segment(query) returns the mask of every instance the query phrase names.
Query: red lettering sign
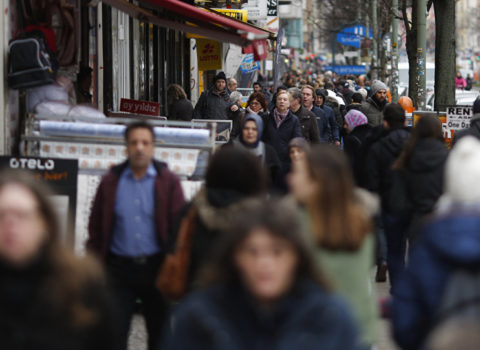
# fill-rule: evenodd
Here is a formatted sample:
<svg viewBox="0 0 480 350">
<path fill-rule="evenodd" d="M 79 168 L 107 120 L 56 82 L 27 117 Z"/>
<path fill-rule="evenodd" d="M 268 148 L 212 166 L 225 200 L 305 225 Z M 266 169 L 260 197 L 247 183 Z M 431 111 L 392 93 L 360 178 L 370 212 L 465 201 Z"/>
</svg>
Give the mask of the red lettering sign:
<svg viewBox="0 0 480 350">
<path fill-rule="evenodd" d="M 135 100 L 128 99 L 122 98 L 120 102 L 120 111 L 135 114 L 145 115 L 158 116 L 160 115 L 160 104 L 155 102 Z"/>
</svg>

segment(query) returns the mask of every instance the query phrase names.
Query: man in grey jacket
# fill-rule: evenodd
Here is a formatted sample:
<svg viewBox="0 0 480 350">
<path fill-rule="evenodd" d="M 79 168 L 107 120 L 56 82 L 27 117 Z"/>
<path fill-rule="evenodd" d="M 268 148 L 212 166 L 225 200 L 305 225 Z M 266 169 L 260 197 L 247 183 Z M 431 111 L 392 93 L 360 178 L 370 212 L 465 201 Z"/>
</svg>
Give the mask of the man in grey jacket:
<svg viewBox="0 0 480 350">
<path fill-rule="evenodd" d="M 368 124 L 374 127 L 382 124 L 382 113 L 384 108 L 388 102 L 387 97 L 387 86 L 382 82 L 378 80 L 374 80 L 371 85 L 372 95 L 366 101 L 362 103 L 361 112 L 365 114 L 368 119 Z"/>
</svg>

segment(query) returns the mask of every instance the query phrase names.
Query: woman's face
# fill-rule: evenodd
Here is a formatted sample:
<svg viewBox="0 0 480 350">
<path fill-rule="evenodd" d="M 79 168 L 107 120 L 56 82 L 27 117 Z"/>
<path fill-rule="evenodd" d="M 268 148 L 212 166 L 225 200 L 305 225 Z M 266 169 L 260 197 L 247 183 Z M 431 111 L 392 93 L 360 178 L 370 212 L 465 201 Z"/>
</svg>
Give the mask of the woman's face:
<svg viewBox="0 0 480 350">
<path fill-rule="evenodd" d="M 46 225 L 38 210 L 38 204 L 33 194 L 26 188 L 19 184 L 6 184 L 0 191 L 0 256 L 5 260 L 13 264 L 18 265 L 26 263 L 37 254 L 41 246 L 46 241 Z"/>
<path fill-rule="evenodd" d="M 290 159 L 292 163 L 294 163 L 298 161 L 306 159 L 305 158 L 305 153 L 301 148 L 293 146 L 294 147 L 290 147 L 289 154 Z"/>
<path fill-rule="evenodd" d="M 246 122 L 242 131 L 242 134 L 244 142 L 248 144 L 253 144 L 257 142 L 258 138 L 258 133 L 257 124 L 252 120 L 250 120 Z"/>
<path fill-rule="evenodd" d="M 234 261 L 243 282 L 248 291 L 261 303 L 271 303 L 276 301 L 287 293 L 294 283 L 296 270 L 298 263 L 298 256 L 292 244 L 284 239 L 275 237 L 267 230 L 263 228 L 258 228 L 251 231 L 247 237 L 237 250 L 234 257 Z"/>
<path fill-rule="evenodd" d="M 292 163 L 292 171 L 288 177 L 288 182 L 291 192 L 298 202 L 305 204 L 309 202 L 310 198 L 314 196 L 317 191 L 317 183 L 312 179 L 308 170 L 307 162 L 304 156 L 304 158 Z"/>
<path fill-rule="evenodd" d="M 254 99 L 250 102 L 249 106 L 252 111 L 256 113 L 262 109 L 262 107 L 260 103 L 255 99 Z"/>
<path fill-rule="evenodd" d="M 289 98 L 288 94 L 284 93 L 281 94 L 277 96 L 277 101 L 276 105 L 277 109 L 281 112 L 285 112 L 289 107 L 290 105 Z"/>
</svg>

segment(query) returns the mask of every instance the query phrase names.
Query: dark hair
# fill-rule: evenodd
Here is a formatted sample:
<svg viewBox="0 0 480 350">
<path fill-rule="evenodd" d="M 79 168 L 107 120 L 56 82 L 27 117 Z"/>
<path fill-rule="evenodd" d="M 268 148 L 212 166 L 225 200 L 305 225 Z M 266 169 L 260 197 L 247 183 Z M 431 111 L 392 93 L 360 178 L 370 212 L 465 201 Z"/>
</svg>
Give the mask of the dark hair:
<svg viewBox="0 0 480 350">
<path fill-rule="evenodd" d="M 47 237 L 43 243 L 43 247 L 48 264 L 48 270 L 45 278 L 40 282 L 44 284 L 43 289 L 46 301 L 52 306 L 51 310 L 53 315 L 59 315 L 67 318 L 63 320 L 74 327 L 85 327 L 97 322 L 101 316 L 98 312 L 99 310 L 86 305 L 84 295 L 86 284 L 96 287 L 105 286 L 101 268 L 92 258 L 88 257 L 79 260 L 70 249 L 65 248 L 60 242 L 58 222 L 56 213 L 51 204 L 50 197 L 52 193 L 49 188 L 36 177 L 22 170 L 1 170 L 0 175 L 0 191 L 7 185 L 19 185 L 29 191 L 34 197 L 38 207 L 38 213 L 45 223 L 47 231 Z"/>
<path fill-rule="evenodd" d="M 277 87 L 276 93 L 278 94 L 281 90 L 286 91 L 288 91 L 288 89 L 285 85 L 281 85 Z"/>
<path fill-rule="evenodd" d="M 412 131 L 408 139 L 402 152 L 393 165 L 393 169 L 404 169 L 408 166 L 413 152 L 419 141 L 423 139 L 434 139 L 438 140 L 442 142 L 444 141 L 442 124 L 438 118 L 433 116 L 422 116 L 418 121 Z"/>
<path fill-rule="evenodd" d="M 333 83 L 329 81 L 327 82 L 325 82 L 324 87 L 326 89 L 333 89 L 334 87 Z"/>
<path fill-rule="evenodd" d="M 247 102 L 247 106 L 249 106 L 253 100 L 257 100 L 260 104 L 265 112 L 267 112 L 268 108 L 265 96 L 262 92 L 255 92 L 250 95 L 248 100 Z"/>
<path fill-rule="evenodd" d="M 312 219 L 313 231 L 317 244 L 331 250 L 347 250 L 354 251 L 358 249 L 371 229 L 371 223 L 367 214 L 355 198 L 353 178 L 349 164 L 345 154 L 333 146 L 323 145 L 318 145 L 307 152 L 307 165 L 310 177 L 318 184 L 318 191 L 313 195 L 313 199 L 308 203 L 307 207 Z"/>
<path fill-rule="evenodd" d="M 188 97 L 187 96 L 184 90 L 180 85 L 176 84 L 170 84 L 167 89 L 167 103 L 170 105 L 177 101 L 181 99 L 185 99 Z"/>
<path fill-rule="evenodd" d="M 145 121 L 137 121 L 130 123 L 125 130 L 124 134 L 125 140 L 128 144 L 128 139 L 131 131 L 135 129 L 142 128 L 149 130 L 152 135 L 152 140 L 155 141 L 155 135 L 153 126 L 149 123 Z"/>
<path fill-rule="evenodd" d="M 295 208 L 278 199 L 263 200 L 257 199 L 249 202 L 238 215 L 232 224 L 232 229 L 228 234 L 222 235 L 214 250 L 214 257 L 201 273 L 200 282 L 203 286 L 218 283 L 232 283 L 240 281 L 239 272 L 235 266 L 234 257 L 236 252 L 244 241 L 248 238 L 252 231 L 259 228 L 266 229 L 272 236 L 286 240 L 292 245 L 298 256 L 298 262 L 295 282 L 304 279 L 311 279 L 328 290 L 328 285 L 325 279 L 318 270 L 313 258 L 311 249 L 298 219 Z"/>
<path fill-rule="evenodd" d="M 354 93 L 353 93 L 351 97 L 351 101 L 355 103 L 361 103 L 363 102 L 363 98 L 362 94 L 361 94 L 357 92 L 356 92 Z"/>
<path fill-rule="evenodd" d="M 232 146 L 227 146 L 216 152 L 211 159 L 206 172 L 205 183 L 207 189 L 215 189 L 228 190 L 246 196 L 258 195 L 264 193 L 266 188 L 266 178 L 262 163 L 255 156 L 248 152 Z"/>
<path fill-rule="evenodd" d="M 262 88 L 263 87 L 261 83 L 257 81 L 258 82 L 254 82 L 252 86 L 258 85 L 259 86 Z"/>
<path fill-rule="evenodd" d="M 383 117 L 384 119 L 388 124 L 391 129 L 395 129 L 403 127 L 405 122 L 406 117 L 405 116 L 405 112 L 401 105 L 397 103 L 390 103 L 388 104 L 387 104 L 383 112 Z"/>
</svg>

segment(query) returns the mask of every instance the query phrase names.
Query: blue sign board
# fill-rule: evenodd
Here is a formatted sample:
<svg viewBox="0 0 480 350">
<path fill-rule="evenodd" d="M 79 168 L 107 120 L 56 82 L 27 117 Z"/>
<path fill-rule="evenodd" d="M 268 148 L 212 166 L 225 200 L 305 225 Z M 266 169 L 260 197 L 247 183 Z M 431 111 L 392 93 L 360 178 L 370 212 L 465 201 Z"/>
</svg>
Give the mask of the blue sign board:
<svg viewBox="0 0 480 350">
<path fill-rule="evenodd" d="M 324 66 L 323 69 L 327 71 L 332 71 L 338 74 L 339 75 L 361 75 L 366 74 L 366 67 L 362 65 L 340 65 L 335 67 L 329 66 Z"/>
<path fill-rule="evenodd" d="M 246 54 L 244 57 L 240 66 L 241 72 L 243 74 L 249 73 L 258 70 L 260 70 L 260 66 L 258 62 L 254 61 L 254 57 L 253 53 L 251 54 Z"/>
<path fill-rule="evenodd" d="M 337 33 L 337 42 L 343 45 L 352 46 L 357 48 L 361 47 L 362 38 L 366 37 L 366 30 L 365 26 L 359 25 L 350 27 L 344 28 L 341 32 Z M 373 36 L 371 28 L 369 28 L 368 38 L 372 38 Z"/>
</svg>

